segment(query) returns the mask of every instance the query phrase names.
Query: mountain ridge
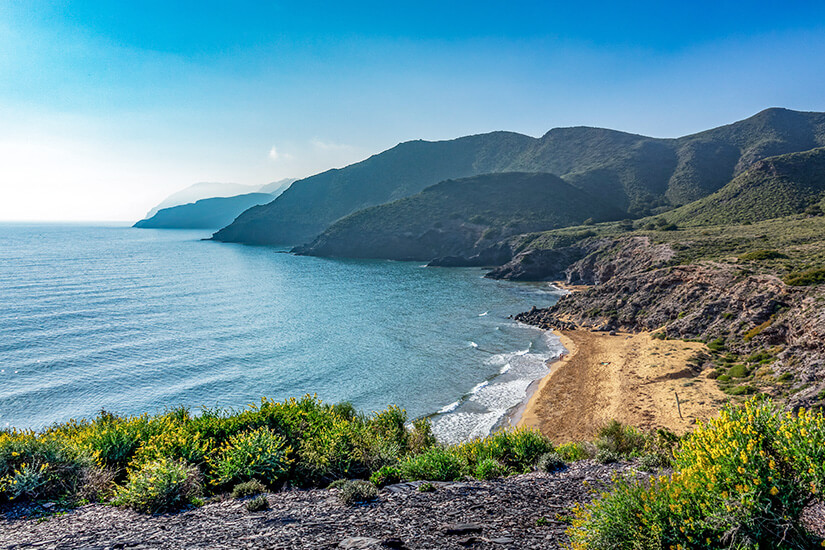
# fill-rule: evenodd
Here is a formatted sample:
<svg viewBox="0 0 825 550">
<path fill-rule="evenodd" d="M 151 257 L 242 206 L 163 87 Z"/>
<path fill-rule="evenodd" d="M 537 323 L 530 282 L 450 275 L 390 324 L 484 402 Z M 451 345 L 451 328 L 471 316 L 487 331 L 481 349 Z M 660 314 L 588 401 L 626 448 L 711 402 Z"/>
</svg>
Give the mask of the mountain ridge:
<svg viewBox="0 0 825 550">
<path fill-rule="evenodd" d="M 699 199 L 718 190 L 752 163 L 773 154 L 810 149 L 809 145 L 825 146 L 825 113 L 791 111 L 772 107 L 744 120 L 679 138 L 654 138 L 608 129 L 584 127 L 554 128 L 538 138 L 502 131 L 434 142 L 420 140 L 405 142 L 353 165 L 329 171 L 297 181 L 280 197 L 267 205 L 251 208 L 213 236 L 215 240 L 253 244 L 299 244 L 311 240 L 339 219 L 362 209 L 409 196 L 441 181 L 490 173 L 511 172 L 545 172 L 555 174 L 574 186 L 612 202 L 634 218 L 660 213 Z"/>
</svg>

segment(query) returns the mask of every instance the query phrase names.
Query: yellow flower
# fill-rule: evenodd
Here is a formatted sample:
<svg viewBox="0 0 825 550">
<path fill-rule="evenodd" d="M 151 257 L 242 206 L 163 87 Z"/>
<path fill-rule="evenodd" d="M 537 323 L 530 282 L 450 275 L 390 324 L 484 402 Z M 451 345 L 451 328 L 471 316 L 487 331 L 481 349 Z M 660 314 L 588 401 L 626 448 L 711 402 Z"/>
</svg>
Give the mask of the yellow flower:
<svg viewBox="0 0 825 550">
<path fill-rule="evenodd" d="M 770 494 L 774 496 L 776 496 L 779 492 L 778 488 L 775 486 L 773 486 L 770 490 Z"/>
</svg>

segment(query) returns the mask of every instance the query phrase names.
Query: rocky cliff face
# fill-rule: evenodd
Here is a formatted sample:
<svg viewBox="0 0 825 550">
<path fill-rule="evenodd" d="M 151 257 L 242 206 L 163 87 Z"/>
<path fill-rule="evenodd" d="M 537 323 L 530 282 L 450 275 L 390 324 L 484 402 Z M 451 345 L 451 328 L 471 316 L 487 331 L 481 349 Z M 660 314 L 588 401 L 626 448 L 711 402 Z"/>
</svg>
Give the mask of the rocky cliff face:
<svg viewBox="0 0 825 550">
<path fill-rule="evenodd" d="M 736 264 L 705 262 L 688 265 L 669 265 L 675 253 L 666 245 L 653 245 L 643 238 L 594 241 L 587 245 L 588 254 L 565 269 L 567 283 L 595 285 L 588 290 L 566 296 L 551 308 L 534 310 L 518 315 L 516 320 L 546 328 L 567 328 L 580 327 L 597 330 L 657 331 L 663 337 L 705 340 L 718 352 L 720 373 L 725 374 L 725 361 L 731 364 L 742 362 L 744 367 L 735 372 L 752 374 L 740 378 L 764 391 L 786 397 L 792 405 L 810 405 L 822 401 L 825 395 L 825 291 L 820 287 L 789 287 L 773 275 L 752 274 Z"/>
</svg>

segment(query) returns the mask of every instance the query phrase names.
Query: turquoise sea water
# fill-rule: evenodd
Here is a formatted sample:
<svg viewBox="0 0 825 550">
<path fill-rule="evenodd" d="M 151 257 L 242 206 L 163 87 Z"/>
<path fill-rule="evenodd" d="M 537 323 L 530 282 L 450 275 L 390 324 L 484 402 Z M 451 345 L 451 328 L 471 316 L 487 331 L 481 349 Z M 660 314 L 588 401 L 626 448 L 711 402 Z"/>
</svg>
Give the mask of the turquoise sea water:
<svg viewBox="0 0 825 550">
<path fill-rule="evenodd" d="M 483 269 L 427 269 L 415 263 L 297 257 L 275 249 L 201 241 L 206 232 L 135 229 L 121 226 L 1 224 L 0 229 L 0 427 L 40 428 L 57 421 L 93 415 L 101 409 L 128 414 L 157 411 L 174 405 L 238 407 L 257 401 L 263 395 L 277 399 L 312 393 L 329 402 L 348 400 L 367 412 L 398 403 L 413 417 L 440 412 L 433 421 L 442 438 L 454 440 L 483 434 L 524 397 L 529 382 L 547 373 L 546 361 L 562 349 L 554 337 L 506 318 L 534 305 L 547 306 L 558 300 L 558 291 L 547 285 L 483 280 Z"/>
</svg>

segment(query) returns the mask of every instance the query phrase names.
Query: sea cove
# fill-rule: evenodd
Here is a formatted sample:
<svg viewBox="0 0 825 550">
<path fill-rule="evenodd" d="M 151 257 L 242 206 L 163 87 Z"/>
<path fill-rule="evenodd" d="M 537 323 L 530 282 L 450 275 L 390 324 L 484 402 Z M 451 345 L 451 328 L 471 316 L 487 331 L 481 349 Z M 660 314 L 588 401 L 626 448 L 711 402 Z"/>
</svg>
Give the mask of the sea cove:
<svg viewBox="0 0 825 550">
<path fill-rule="evenodd" d="M 294 256 L 278 249 L 201 241 L 209 232 L 136 229 L 114 225 L 4 224 L 0 239 L 0 358 L 0 427 L 39 428 L 71 418 L 90 417 L 102 409 L 123 414 L 139 414 L 176 406 L 241 407 L 264 396 L 279 399 L 311 393 L 328 402 L 350 401 L 361 411 L 379 410 L 394 403 L 406 408 L 411 418 L 442 412 L 433 422 L 437 435 L 448 441 L 486 434 L 510 408 L 524 400 L 529 383 L 547 373 L 545 362 L 561 350 L 555 337 L 507 318 L 532 306 L 547 307 L 560 297 L 550 285 L 483 280 L 483 269 L 425 268 L 418 263 L 375 260 L 344 260 Z"/>
</svg>

